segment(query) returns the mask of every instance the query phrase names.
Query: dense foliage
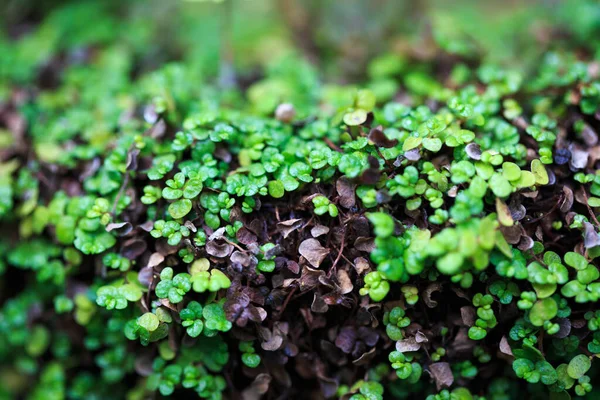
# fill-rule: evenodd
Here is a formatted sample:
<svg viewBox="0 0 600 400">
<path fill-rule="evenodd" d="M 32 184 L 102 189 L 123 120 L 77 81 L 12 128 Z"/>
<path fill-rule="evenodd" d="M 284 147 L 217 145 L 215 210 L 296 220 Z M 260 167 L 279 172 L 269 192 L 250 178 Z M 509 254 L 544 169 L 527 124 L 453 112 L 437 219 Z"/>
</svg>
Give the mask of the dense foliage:
<svg viewBox="0 0 600 400">
<path fill-rule="evenodd" d="M 419 398 L 442 400 L 596 397 L 600 350 L 600 223 L 596 214 L 600 208 L 600 72 L 598 39 L 600 28 L 600 7 L 581 2 L 596 19 L 582 15 L 579 26 L 534 60 L 535 68 L 503 68 L 482 54 L 471 40 L 436 35 L 434 58 L 399 49 L 371 58 L 362 84 L 324 84 L 317 69 L 296 52 L 287 52 L 239 79 L 237 85 L 217 86 L 204 63 L 191 59 L 151 66 L 152 52 L 145 50 L 153 28 L 132 17 L 123 22 L 95 2 L 61 7 L 24 36 L 0 39 L 0 331 L 0 398 L 63 399 L 146 398 L 150 395 L 219 398 L 342 398 L 346 399 Z M 122 41 L 114 26 L 127 26 L 129 41 Z M 98 24 L 80 24 L 96 15 Z"/>
</svg>

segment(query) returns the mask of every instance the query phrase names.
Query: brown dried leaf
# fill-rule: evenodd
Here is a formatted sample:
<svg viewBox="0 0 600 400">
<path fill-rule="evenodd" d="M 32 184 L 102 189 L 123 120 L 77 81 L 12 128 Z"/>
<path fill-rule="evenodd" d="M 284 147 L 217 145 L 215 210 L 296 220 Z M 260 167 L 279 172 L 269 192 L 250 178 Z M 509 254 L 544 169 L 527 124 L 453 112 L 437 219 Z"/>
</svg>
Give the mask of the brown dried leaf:
<svg viewBox="0 0 600 400">
<path fill-rule="evenodd" d="M 237 240 L 241 243 L 245 245 L 249 245 L 253 243 L 256 243 L 258 239 L 257 236 L 248 229 L 244 227 L 242 227 L 237 231 L 236 236 Z"/>
<path fill-rule="evenodd" d="M 405 158 L 410 161 L 417 161 L 422 157 L 418 148 L 414 148 L 416 149 L 412 149 L 405 152 L 404 155 Z"/>
<path fill-rule="evenodd" d="M 230 259 L 232 263 L 237 263 L 245 267 L 256 265 L 258 261 L 255 256 L 251 254 L 236 250 L 231 255 Z"/>
<path fill-rule="evenodd" d="M 509 244 L 514 244 L 514 245 L 518 244 L 521 238 L 522 234 L 522 230 L 521 226 L 517 225 L 510 226 L 512 227 L 501 226 L 500 229 L 504 237 Z"/>
<path fill-rule="evenodd" d="M 282 347 L 283 341 L 283 336 L 279 329 L 275 327 L 272 333 L 268 328 L 264 327 L 259 327 L 258 333 L 262 340 L 261 346 L 264 350 L 271 351 L 275 351 Z"/>
<path fill-rule="evenodd" d="M 567 186 L 563 186 L 563 189 L 564 197 L 560 206 L 560 211 L 564 213 L 566 213 L 570 211 L 573 205 L 574 199 L 574 195 L 572 189 Z"/>
<path fill-rule="evenodd" d="M 215 257 L 222 258 L 228 257 L 232 252 L 234 248 L 230 243 L 224 242 L 220 244 L 215 240 L 213 240 L 208 242 L 205 246 L 207 253 Z"/>
<path fill-rule="evenodd" d="M 362 354 L 359 358 L 352 361 L 353 364 L 358 366 L 365 365 L 369 365 L 376 355 L 376 348 L 373 348 L 367 352 Z"/>
<path fill-rule="evenodd" d="M 148 268 L 152 268 L 157 266 L 161 264 L 164 261 L 165 257 L 161 254 L 157 252 L 154 252 L 150 257 L 148 261 L 147 266 Z"/>
<path fill-rule="evenodd" d="M 423 293 L 423 300 L 428 307 L 431 308 L 435 308 L 438 304 L 439 303 L 431 298 L 431 297 L 434 292 L 441 291 L 442 287 L 443 286 L 439 283 L 432 283 L 426 287 Z"/>
<path fill-rule="evenodd" d="M 406 352 L 417 351 L 421 348 L 421 344 L 416 341 L 415 337 L 409 337 L 409 338 L 402 340 L 397 341 L 396 344 L 396 350 L 402 353 Z"/>
<path fill-rule="evenodd" d="M 503 335 L 500 341 L 499 348 L 502 353 L 508 355 L 513 356 L 512 350 L 505 335 Z"/>
<path fill-rule="evenodd" d="M 138 273 L 138 281 L 144 286 L 149 288 L 151 285 L 153 280 L 154 272 L 152 267 L 143 267 Z"/>
<path fill-rule="evenodd" d="M 584 236 L 584 245 L 586 249 L 589 249 L 600 245 L 600 236 L 595 230 L 594 226 L 588 222 L 584 222 L 584 229 L 585 227 Z"/>
<path fill-rule="evenodd" d="M 114 231 L 117 235 L 118 236 L 124 236 L 131 232 L 133 228 L 131 223 L 127 222 L 121 222 L 117 223 L 109 223 L 106 227 L 106 231 L 108 232 L 112 232 Z"/>
<path fill-rule="evenodd" d="M 328 311 L 329 307 L 324 298 L 316 292 L 314 294 L 313 301 L 311 305 L 311 310 L 316 313 L 324 313 Z"/>
<path fill-rule="evenodd" d="M 362 251 L 369 253 L 370 253 L 375 249 L 375 245 L 374 238 L 370 237 L 357 237 L 354 243 L 354 246 L 357 250 Z"/>
<path fill-rule="evenodd" d="M 355 343 L 357 339 L 357 333 L 354 327 L 348 326 L 344 326 L 340 331 L 337 336 L 335 340 L 335 345 L 345 353 L 350 354 L 354 347 Z"/>
<path fill-rule="evenodd" d="M 126 241 L 123 245 L 121 249 L 121 254 L 125 257 L 131 260 L 137 259 L 139 257 L 146 251 L 147 245 L 146 241 L 137 238 L 133 238 Z"/>
<path fill-rule="evenodd" d="M 303 241 L 300 245 L 298 251 L 313 267 L 318 268 L 323 260 L 326 258 L 329 253 L 329 250 L 323 247 L 318 240 L 310 238 Z"/>
<path fill-rule="evenodd" d="M 378 147 L 389 148 L 393 147 L 398 144 L 398 139 L 390 139 L 385 135 L 383 131 L 383 127 L 381 125 L 371 129 L 368 135 L 368 139 Z"/>
<path fill-rule="evenodd" d="M 339 198 L 338 204 L 343 207 L 348 209 L 354 207 L 356 203 L 355 192 L 356 185 L 347 177 L 340 177 L 336 182 L 336 188 Z"/>
<path fill-rule="evenodd" d="M 521 250 L 524 251 L 531 249 L 534 245 L 534 241 L 531 237 L 524 235 L 521 238 L 519 243 L 517 247 Z"/>
<path fill-rule="evenodd" d="M 358 275 L 361 276 L 366 273 L 370 271 L 371 269 L 369 262 L 365 258 L 361 257 L 357 257 L 354 261 L 354 267 Z"/>
<path fill-rule="evenodd" d="M 339 269 L 337 272 L 337 278 L 341 294 L 346 294 L 352 292 L 352 291 L 354 287 L 352 282 L 349 276 L 347 271 L 343 269 Z"/>
<path fill-rule="evenodd" d="M 475 143 L 469 143 L 465 148 L 465 150 L 468 156 L 472 159 L 476 160 L 480 160 L 481 158 L 481 154 L 482 152 L 480 146 Z"/>
<path fill-rule="evenodd" d="M 419 330 L 418 330 L 415 335 L 415 339 L 417 343 L 424 343 L 429 341 L 427 337 L 424 333 Z"/>
<path fill-rule="evenodd" d="M 302 272 L 301 277 L 297 280 L 299 284 L 300 290 L 303 292 L 312 289 L 318 285 L 319 281 L 319 277 L 324 275 L 325 273 L 324 271 L 311 268 L 307 266 L 304 266 Z"/>
<path fill-rule="evenodd" d="M 292 219 L 288 220 L 277 223 L 277 230 L 282 233 L 284 238 L 286 238 L 294 231 L 298 229 L 303 225 L 303 221 L 300 219 Z"/>
<path fill-rule="evenodd" d="M 571 151 L 571 155 L 570 166 L 572 170 L 577 170 L 585 168 L 587 166 L 589 157 L 589 152 L 585 150 L 578 148 L 573 145 L 571 145 L 569 149 Z"/>
<path fill-rule="evenodd" d="M 245 389 L 242 391 L 241 395 L 243 400 L 259 400 L 266 394 L 269 389 L 272 378 L 269 374 L 263 373 L 257 375 L 253 382 Z"/>
<path fill-rule="evenodd" d="M 321 340 L 320 345 L 322 352 L 325 358 L 337 366 L 341 366 L 347 364 L 347 358 L 345 354 L 331 342 L 326 340 Z"/>
<path fill-rule="evenodd" d="M 553 336 L 560 339 L 566 338 L 570 334 L 571 330 L 571 323 L 569 319 L 565 318 L 557 318 L 556 322 L 559 324 L 559 331 Z"/>
<path fill-rule="evenodd" d="M 464 306 L 460 308 L 461 318 L 464 325 L 469 327 L 474 325 L 475 324 L 476 316 L 476 312 L 473 306 Z"/>
<path fill-rule="evenodd" d="M 436 387 L 438 391 L 444 388 L 450 387 L 454 381 L 454 377 L 451 370 L 450 365 L 446 362 L 440 362 L 429 365 L 429 369 L 431 376 L 435 379 Z"/>
<path fill-rule="evenodd" d="M 311 235 L 315 238 L 323 235 L 329 233 L 330 229 L 327 227 L 323 225 L 315 225 L 311 230 Z"/>
</svg>

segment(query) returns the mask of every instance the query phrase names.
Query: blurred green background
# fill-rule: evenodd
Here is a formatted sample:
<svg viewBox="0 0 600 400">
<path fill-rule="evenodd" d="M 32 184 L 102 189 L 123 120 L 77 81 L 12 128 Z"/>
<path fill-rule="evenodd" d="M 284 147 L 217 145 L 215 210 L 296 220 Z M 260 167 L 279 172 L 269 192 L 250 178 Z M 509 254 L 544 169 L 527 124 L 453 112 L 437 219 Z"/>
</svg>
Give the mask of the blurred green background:
<svg viewBox="0 0 600 400">
<path fill-rule="evenodd" d="M 410 59 L 434 61 L 445 55 L 476 59 L 482 55 L 493 63 L 508 64 L 513 68 L 528 68 L 546 51 L 560 47 L 563 40 L 579 44 L 588 57 L 599 58 L 600 22 L 600 5 L 594 0 L 542 0 L 532 1 L 500 0 L 474 1 L 328 0 L 101 0 L 95 1 L 5 0 L 1 3 L 2 31 L 0 38 L 0 77 L 6 82 L 27 82 L 35 71 L 52 63 L 85 57 L 85 52 L 104 46 L 120 46 L 134 53 L 134 73 L 152 70 L 168 61 L 181 61 L 194 66 L 206 76 L 219 76 L 226 80 L 231 77 L 228 69 L 232 63 L 240 83 L 250 80 L 274 59 L 290 52 L 298 53 L 318 67 L 319 73 L 330 82 L 358 82 L 366 76 L 366 64 L 374 57 L 390 51 Z"/>
</svg>

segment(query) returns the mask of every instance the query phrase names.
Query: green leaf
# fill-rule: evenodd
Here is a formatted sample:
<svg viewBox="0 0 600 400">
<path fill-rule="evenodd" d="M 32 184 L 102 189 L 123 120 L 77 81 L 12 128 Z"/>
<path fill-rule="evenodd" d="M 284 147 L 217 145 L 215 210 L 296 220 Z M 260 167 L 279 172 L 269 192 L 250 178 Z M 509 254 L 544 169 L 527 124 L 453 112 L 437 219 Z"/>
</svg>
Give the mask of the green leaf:
<svg viewBox="0 0 600 400">
<path fill-rule="evenodd" d="M 395 224 L 393 218 L 387 214 L 382 212 L 376 212 L 372 213 L 367 213 L 367 217 L 371 222 L 374 226 L 374 231 L 377 236 L 382 238 L 386 238 L 390 236 L 394 233 L 395 228 Z"/>
<path fill-rule="evenodd" d="M 565 263 L 570 266 L 576 269 L 577 270 L 582 270 L 587 267 L 588 263 L 588 261 L 581 255 L 577 253 L 573 252 L 567 252 L 564 257 Z"/>
<path fill-rule="evenodd" d="M 589 357 L 585 355 L 581 354 L 574 357 L 569 363 L 567 368 L 567 372 L 570 377 L 574 379 L 578 379 L 585 375 L 588 370 L 589 370 L 591 366 L 591 362 Z"/>
<path fill-rule="evenodd" d="M 246 353 L 242 354 L 242 361 L 247 367 L 251 368 L 255 368 L 260 364 L 261 358 L 258 354 L 252 353 Z"/>
<path fill-rule="evenodd" d="M 462 254 L 457 252 L 452 252 L 445 255 L 438 260 L 436 264 L 438 270 L 442 273 L 446 275 L 452 275 L 458 273 L 460 270 L 464 261 L 464 258 Z"/>
<path fill-rule="evenodd" d="M 513 188 L 507 178 L 500 174 L 494 173 L 490 179 L 489 186 L 492 191 L 496 196 L 501 197 L 507 197 L 513 192 Z"/>
<path fill-rule="evenodd" d="M 363 110 L 370 111 L 374 108 L 376 103 L 376 99 L 374 93 L 370 90 L 366 89 L 362 89 L 357 92 L 355 102 L 356 107 Z"/>
<path fill-rule="evenodd" d="M 281 181 L 277 180 L 273 180 L 275 181 L 270 181 L 268 184 L 268 194 L 274 198 L 280 198 L 284 196 L 285 190 L 284 185 Z"/>
<path fill-rule="evenodd" d="M 545 167 L 539 159 L 534 159 L 531 163 L 531 171 L 534 175 L 536 183 L 540 184 L 541 185 L 547 185 L 549 182 L 549 178 L 546 170 Z"/>
<path fill-rule="evenodd" d="M 365 122 L 367 118 L 367 113 L 365 110 L 359 109 L 354 110 L 354 111 L 346 113 L 343 118 L 343 121 L 346 125 L 351 126 L 356 126 L 361 124 Z"/>
<path fill-rule="evenodd" d="M 181 199 L 171 204 L 168 208 L 169 214 L 175 219 L 183 218 L 185 216 L 191 211 L 192 207 L 192 201 L 188 199 Z"/>
<path fill-rule="evenodd" d="M 432 152 L 437 152 L 441 149 L 442 145 L 442 141 L 440 139 L 436 138 L 424 138 L 422 142 L 424 148 Z"/>
<path fill-rule="evenodd" d="M 561 289 L 561 294 L 564 296 L 569 298 L 577 296 L 580 293 L 584 292 L 586 289 L 585 285 L 575 280 L 573 280 L 564 285 Z"/>
<path fill-rule="evenodd" d="M 151 312 L 147 312 L 140 316 L 137 321 L 138 325 L 139 325 L 144 328 L 150 332 L 155 331 L 158 327 L 160 323 L 160 322 L 157 316 Z"/>
<path fill-rule="evenodd" d="M 140 287 L 134 284 L 125 284 L 119 288 L 120 291 L 127 300 L 133 302 L 140 300 L 143 294 L 143 292 Z"/>
<path fill-rule="evenodd" d="M 183 197 L 187 199 L 192 199 L 197 197 L 201 192 L 203 188 L 203 185 L 201 180 L 197 179 L 190 179 L 186 184 L 184 189 L 183 192 Z"/>
<path fill-rule="evenodd" d="M 558 306 L 556 302 L 553 298 L 545 298 L 536 302 L 531 309 L 529 317 L 531 322 L 534 326 L 543 326 L 545 321 L 548 321 L 555 317 L 558 311 Z"/>
</svg>

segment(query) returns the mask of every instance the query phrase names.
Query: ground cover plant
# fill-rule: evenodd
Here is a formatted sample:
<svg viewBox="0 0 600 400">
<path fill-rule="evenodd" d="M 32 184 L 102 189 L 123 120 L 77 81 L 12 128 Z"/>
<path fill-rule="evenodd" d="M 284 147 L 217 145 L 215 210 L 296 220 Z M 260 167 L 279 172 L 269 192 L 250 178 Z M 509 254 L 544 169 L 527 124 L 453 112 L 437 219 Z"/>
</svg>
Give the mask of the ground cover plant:
<svg viewBox="0 0 600 400">
<path fill-rule="evenodd" d="M 187 398 L 221 399 L 298 398 L 471 400 L 597 398 L 600 348 L 600 221 L 600 140 L 600 6 L 583 0 L 569 5 L 579 11 L 573 25 L 543 25 L 534 43 L 523 45 L 523 58 L 508 64 L 491 56 L 495 51 L 468 35 L 446 36 L 444 23 L 432 26 L 427 49 L 421 32 L 415 45 L 398 45 L 368 59 L 362 73 L 352 67 L 343 80 L 326 79 L 323 70 L 343 72 L 344 56 L 317 68 L 312 45 L 308 54 L 289 44 L 274 57 L 247 66 L 235 64 L 233 76 L 210 64 L 212 49 L 200 56 L 185 46 L 186 36 L 175 37 L 173 44 L 158 43 L 164 26 L 149 23 L 144 4 L 75 2 L 36 14 L 23 11 L 32 27 L 24 34 L 10 24 L 0 40 L 0 331 L 0 398 L 42 399 Z"/>
</svg>

